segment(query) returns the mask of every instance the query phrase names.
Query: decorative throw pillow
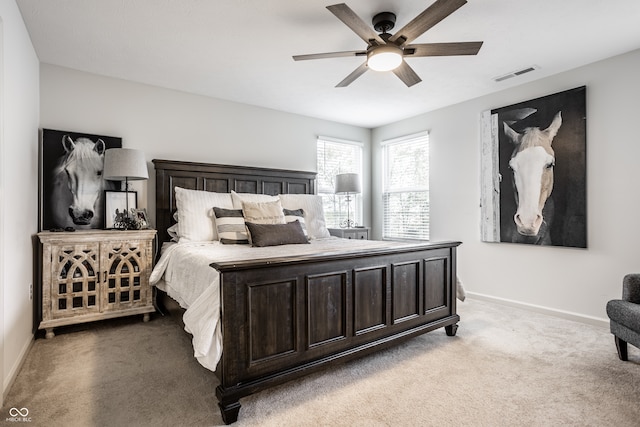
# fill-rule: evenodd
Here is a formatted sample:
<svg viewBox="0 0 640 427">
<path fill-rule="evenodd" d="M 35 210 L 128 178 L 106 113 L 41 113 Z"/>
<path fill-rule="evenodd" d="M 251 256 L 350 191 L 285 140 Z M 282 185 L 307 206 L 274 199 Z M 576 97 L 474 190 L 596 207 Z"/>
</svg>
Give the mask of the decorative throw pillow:
<svg viewBox="0 0 640 427">
<path fill-rule="evenodd" d="M 285 222 L 289 223 L 291 222 L 298 221 L 300 224 L 304 234 L 308 238 L 308 233 L 306 228 L 303 209 L 299 209 L 293 210 L 283 208 L 283 212 L 285 217 Z"/>
<path fill-rule="evenodd" d="M 218 234 L 220 242 L 224 244 L 248 244 L 249 242 L 243 214 L 242 210 L 236 209 L 227 209 L 215 207 L 213 209 L 216 219 L 217 234 Z"/>
<path fill-rule="evenodd" d="M 305 222 L 308 234 L 310 239 L 328 238 L 330 235 L 326 225 L 323 209 L 323 204 L 321 196 L 317 195 L 303 194 L 281 194 L 279 197 L 283 208 L 295 210 L 296 209 L 302 209 L 304 213 Z"/>
<path fill-rule="evenodd" d="M 244 193 L 237 193 L 232 190 L 231 192 L 231 196 L 233 204 L 233 208 L 237 209 L 241 209 L 243 207 L 242 204 L 244 202 L 268 202 L 280 200 L 278 196 L 274 196 L 262 194 Z"/>
<path fill-rule="evenodd" d="M 212 241 L 218 239 L 213 215 L 212 206 L 217 206 L 223 208 L 229 209 L 233 208 L 232 200 L 230 194 L 186 189 L 179 187 L 175 187 L 175 192 L 178 221 L 178 235 L 180 240 L 191 241 Z"/>
<path fill-rule="evenodd" d="M 245 221 L 246 222 L 261 224 L 285 224 L 285 219 L 281 204 L 279 200 L 264 202 L 251 202 L 243 201 L 242 205 L 242 209 Z"/>
<path fill-rule="evenodd" d="M 252 246 L 259 247 L 272 246 L 290 244 L 309 244 L 308 238 L 304 235 L 301 225 L 298 221 L 288 223 L 282 224 L 257 224 L 246 221 L 246 226 L 249 232 L 251 238 Z"/>
</svg>

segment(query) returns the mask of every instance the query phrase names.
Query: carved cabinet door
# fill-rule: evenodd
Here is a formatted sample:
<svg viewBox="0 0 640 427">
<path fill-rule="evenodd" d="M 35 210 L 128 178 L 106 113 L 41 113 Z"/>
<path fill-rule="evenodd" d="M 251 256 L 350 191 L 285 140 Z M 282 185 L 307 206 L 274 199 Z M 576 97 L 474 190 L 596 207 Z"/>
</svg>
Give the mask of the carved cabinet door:
<svg viewBox="0 0 640 427">
<path fill-rule="evenodd" d="M 45 312 L 50 309 L 50 319 L 57 319 L 74 316 L 81 314 L 96 313 L 100 311 L 99 294 L 100 283 L 99 266 L 99 244 L 86 244 L 76 243 L 72 244 L 54 245 L 52 249 L 50 280 L 50 300 L 47 307 L 43 307 Z"/>
<path fill-rule="evenodd" d="M 114 311 L 148 305 L 151 299 L 150 291 L 147 285 L 150 270 L 148 251 L 150 251 L 149 242 L 133 239 L 124 241 L 111 241 L 101 243 L 101 259 L 100 263 L 103 276 L 101 302 L 101 312 Z"/>
</svg>

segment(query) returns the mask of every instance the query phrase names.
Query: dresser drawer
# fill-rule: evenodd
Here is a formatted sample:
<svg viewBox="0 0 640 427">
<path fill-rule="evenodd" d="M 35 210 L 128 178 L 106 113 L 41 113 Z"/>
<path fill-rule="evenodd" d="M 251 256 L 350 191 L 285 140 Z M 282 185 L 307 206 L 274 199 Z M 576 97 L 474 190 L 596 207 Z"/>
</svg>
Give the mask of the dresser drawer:
<svg viewBox="0 0 640 427">
<path fill-rule="evenodd" d="M 369 228 L 365 227 L 361 228 L 335 228 L 329 229 L 330 234 L 333 236 L 349 239 L 354 239 L 369 240 Z"/>
</svg>

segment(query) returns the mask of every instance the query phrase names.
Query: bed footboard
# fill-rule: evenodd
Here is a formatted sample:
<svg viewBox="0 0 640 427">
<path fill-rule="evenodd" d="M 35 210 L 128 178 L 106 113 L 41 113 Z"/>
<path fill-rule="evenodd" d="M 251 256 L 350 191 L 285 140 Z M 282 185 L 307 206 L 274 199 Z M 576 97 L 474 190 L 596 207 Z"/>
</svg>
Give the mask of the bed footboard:
<svg viewBox="0 0 640 427">
<path fill-rule="evenodd" d="M 357 358 L 423 333 L 444 327 L 448 336 L 455 335 L 459 318 L 456 312 L 456 249 L 460 242 L 442 242 L 409 247 L 358 252 L 347 255 L 330 254 L 275 260 L 211 264 L 220 272 L 222 317 L 223 355 L 216 372 L 221 382 L 216 391 L 224 423 L 236 422 L 240 408 L 239 398 L 307 374 L 329 365 Z"/>
</svg>

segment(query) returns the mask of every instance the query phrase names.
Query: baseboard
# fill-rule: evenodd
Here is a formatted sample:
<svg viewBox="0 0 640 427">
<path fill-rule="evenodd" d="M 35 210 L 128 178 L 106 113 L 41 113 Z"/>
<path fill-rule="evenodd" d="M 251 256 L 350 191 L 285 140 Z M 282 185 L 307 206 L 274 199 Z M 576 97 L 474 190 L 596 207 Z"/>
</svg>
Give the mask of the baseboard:
<svg viewBox="0 0 640 427">
<path fill-rule="evenodd" d="M 18 359 L 12 368 L 9 372 L 3 384 L 2 397 L 3 404 L 8 402 L 6 400 L 8 394 L 20 371 L 23 365 L 26 360 L 27 355 L 33 344 L 36 338 L 32 335 L 30 340 L 28 341 L 19 354 Z"/>
<path fill-rule="evenodd" d="M 483 294 L 467 291 L 465 296 L 475 299 L 498 303 L 539 313 L 566 319 L 604 328 L 609 328 L 609 320 L 567 311 L 531 304 Z"/>
</svg>

